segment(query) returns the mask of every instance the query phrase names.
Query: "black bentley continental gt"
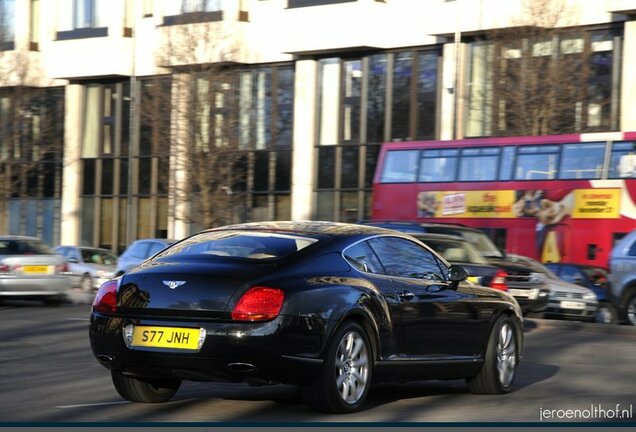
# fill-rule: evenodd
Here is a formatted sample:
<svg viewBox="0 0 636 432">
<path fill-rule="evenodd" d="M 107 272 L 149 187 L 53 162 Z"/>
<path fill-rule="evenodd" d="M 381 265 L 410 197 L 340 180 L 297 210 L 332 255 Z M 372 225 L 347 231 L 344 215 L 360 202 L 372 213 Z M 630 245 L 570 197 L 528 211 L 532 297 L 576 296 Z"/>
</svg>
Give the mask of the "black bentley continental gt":
<svg viewBox="0 0 636 432">
<path fill-rule="evenodd" d="M 518 303 L 505 292 L 463 282 L 467 275 L 463 267 L 451 266 L 427 246 L 404 233 L 368 226 L 309 221 L 252 223 L 207 230 L 170 246 L 117 279 L 104 283 L 95 297 L 90 322 L 90 343 L 97 360 L 110 371 L 115 388 L 124 399 L 137 402 L 165 402 L 175 395 L 183 380 L 247 382 L 253 384 L 287 383 L 301 386 L 307 402 L 317 410 L 342 413 L 355 411 L 364 403 L 372 382 L 464 378 L 473 393 L 500 394 L 511 390 L 523 346 L 522 319 Z"/>
</svg>

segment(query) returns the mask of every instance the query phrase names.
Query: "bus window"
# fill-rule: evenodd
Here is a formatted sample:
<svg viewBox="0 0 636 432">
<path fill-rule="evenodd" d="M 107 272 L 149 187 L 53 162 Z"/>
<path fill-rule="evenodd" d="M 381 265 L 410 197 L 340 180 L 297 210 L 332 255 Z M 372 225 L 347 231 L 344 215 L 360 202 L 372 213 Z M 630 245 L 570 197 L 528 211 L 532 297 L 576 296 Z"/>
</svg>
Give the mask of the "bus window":
<svg viewBox="0 0 636 432">
<path fill-rule="evenodd" d="M 457 165 L 459 150 L 455 149 L 442 149 L 438 150 L 423 150 L 420 165 L 420 169 L 419 182 L 447 182 L 454 181 L 456 177 Z"/>
<path fill-rule="evenodd" d="M 499 158 L 500 148 L 472 148 L 470 149 L 464 149 L 460 160 L 459 181 L 493 181 L 497 179 L 497 169 Z"/>
<path fill-rule="evenodd" d="M 499 173 L 499 180 L 511 180 L 513 171 L 515 151 L 515 147 L 508 146 L 503 148 L 502 152 L 501 163 Z"/>
<path fill-rule="evenodd" d="M 522 146 L 518 148 L 518 154 L 515 175 L 515 180 L 528 180 L 555 179 L 558 166 L 559 153 L 560 147 L 557 145 L 550 145 L 546 146 Z"/>
<path fill-rule="evenodd" d="M 608 178 L 631 178 L 636 177 L 636 143 L 632 142 L 615 142 L 612 147 L 611 159 Z"/>
<path fill-rule="evenodd" d="M 602 175 L 604 157 L 606 144 L 604 143 L 584 143 L 582 144 L 567 144 L 563 145 L 563 154 L 559 175 L 559 179 L 600 179 Z"/>
<path fill-rule="evenodd" d="M 391 151 L 387 152 L 382 171 L 380 181 L 383 183 L 401 183 L 414 182 L 416 181 L 419 150 L 410 150 L 406 151 Z"/>
</svg>

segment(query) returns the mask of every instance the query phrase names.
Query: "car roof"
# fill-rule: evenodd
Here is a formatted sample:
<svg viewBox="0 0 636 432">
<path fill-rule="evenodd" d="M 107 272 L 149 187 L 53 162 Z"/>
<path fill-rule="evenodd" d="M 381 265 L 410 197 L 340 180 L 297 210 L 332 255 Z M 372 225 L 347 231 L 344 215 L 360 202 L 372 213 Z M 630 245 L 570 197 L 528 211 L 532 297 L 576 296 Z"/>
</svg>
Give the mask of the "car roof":
<svg viewBox="0 0 636 432">
<path fill-rule="evenodd" d="M 343 237 L 363 235 L 396 235 L 394 231 L 380 227 L 364 225 L 346 223 L 322 221 L 274 221 L 270 222 L 257 222 L 225 226 L 207 230 L 205 232 L 230 230 L 255 231 L 282 232 L 310 235 L 334 237 Z"/>
<path fill-rule="evenodd" d="M 477 232 L 482 232 L 477 229 L 463 225 L 454 223 L 430 222 L 411 221 L 399 220 L 363 220 L 358 223 L 370 226 L 384 227 L 388 229 L 392 229 L 403 232 L 409 232 L 426 233 L 428 228 L 451 228 L 455 230 L 461 230 Z"/>
<path fill-rule="evenodd" d="M 408 233 L 411 235 L 419 239 L 425 239 L 436 240 L 457 242 L 464 243 L 468 242 L 464 238 L 450 234 L 424 232 L 422 233 Z"/>
<path fill-rule="evenodd" d="M 29 236 L 11 235 L 2 235 L 1 237 L 0 235 L 0 240 L 36 240 L 41 241 L 41 239 L 36 237 Z"/>
</svg>

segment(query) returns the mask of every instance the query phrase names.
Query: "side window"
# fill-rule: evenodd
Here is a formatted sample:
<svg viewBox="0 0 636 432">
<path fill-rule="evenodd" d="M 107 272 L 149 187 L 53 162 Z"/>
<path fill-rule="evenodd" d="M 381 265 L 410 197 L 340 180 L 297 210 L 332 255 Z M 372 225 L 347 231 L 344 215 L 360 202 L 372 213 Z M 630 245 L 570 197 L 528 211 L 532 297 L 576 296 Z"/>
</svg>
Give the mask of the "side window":
<svg viewBox="0 0 636 432">
<path fill-rule="evenodd" d="M 137 258 L 144 258 L 148 256 L 148 250 L 149 244 L 146 242 L 138 242 L 134 244 L 133 245 L 127 255 Z"/>
<path fill-rule="evenodd" d="M 160 243 L 154 243 L 154 242 L 150 244 L 148 252 L 145 256 L 148 257 L 152 256 L 166 247 L 164 244 Z"/>
<path fill-rule="evenodd" d="M 628 254 L 626 255 L 631 256 L 636 256 L 636 241 L 632 243 L 633 244 L 629 247 Z"/>
<path fill-rule="evenodd" d="M 366 242 L 361 242 L 345 250 L 344 255 L 349 264 L 360 271 L 380 274 L 384 273 L 379 260 L 373 251 Z"/>
<path fill-rule="evenodd" d="M 561 271 L 560 278 L 568 282 L 573 283 L 579 283 L 585 280 L 583 273 L 579 269 L 575 267 L 568 266 L 564 266 Z"/>
<path fill-rule="evenodd" d="M 392 237 L 380 237 L 368 241 L 370 245 L 376 253 L 380 260 L 385 270 L 386 274 L 393 276 L 434 280 L 446 280 L 445 274 L 439 264 L 436 258 L 430 251 L 411 241 L 402 238 Z"/>
</svg>

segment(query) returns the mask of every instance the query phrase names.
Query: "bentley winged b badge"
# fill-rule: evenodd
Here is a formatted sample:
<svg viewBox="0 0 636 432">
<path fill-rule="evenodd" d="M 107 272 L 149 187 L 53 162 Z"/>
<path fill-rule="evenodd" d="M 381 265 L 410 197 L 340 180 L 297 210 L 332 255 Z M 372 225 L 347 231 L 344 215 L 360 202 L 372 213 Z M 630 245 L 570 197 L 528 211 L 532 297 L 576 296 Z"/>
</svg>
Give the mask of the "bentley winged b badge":
<svg viewBox="0 0 636 432">
<path fill-rule="evenodd" d="M 168 281 L 164 280 L 163 283 L 163 284 L 167 286 L 171 289 L 175 289 L 180 286 L 185 284 L 187 282 L 185 281 Z"/>
</svg>

